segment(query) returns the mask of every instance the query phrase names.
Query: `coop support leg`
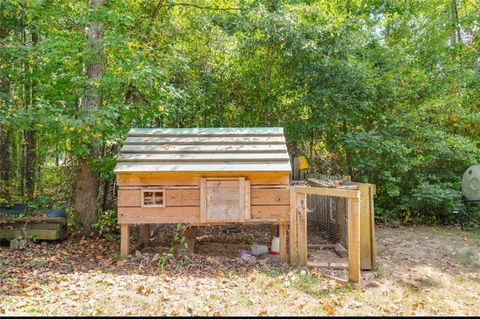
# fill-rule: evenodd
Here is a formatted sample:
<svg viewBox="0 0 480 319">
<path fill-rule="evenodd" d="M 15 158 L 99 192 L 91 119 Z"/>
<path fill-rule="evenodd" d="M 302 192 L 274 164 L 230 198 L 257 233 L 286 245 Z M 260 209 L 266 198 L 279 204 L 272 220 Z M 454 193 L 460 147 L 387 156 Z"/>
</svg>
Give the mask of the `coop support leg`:
<svg viewBox="0 0 480 319">
<path fill-rule="evenodd" d="M 281 262 L 286 262 L 287 260 L 287 225 L 286 223 L 282 221 L 279 226 L 279 231 L 280 251 L 280 258 Z"/>
<path fill-rule="evenodd" d="M 292 187 L 290 190 L 290 201 L 289 232 L 289 241 L 290 263 L 292 265 L 297 265 L 298 263 L 297 237 L 297 225 L 296 202 L 296 192 Z"/>
<path fill-rule="evenodd" d="M 130 225 L 126 224 L 121 224 L 120 227 L 121 242 L 120 243 L 120 254 L 122 257 L 126 257 L 128 256 L 129 248 Z"/>
<path fill-rule="evenodd" d="M 306 205 L 306 194 L 302 193 L 298 193 L 296 198 L 297 222 L 297 232 L 298 240 L 297 238 L 298 254 L 298 259 L 299 265 L 303 266 L 307 265 L 307 228 Z"/>
<path fill-rule="evenodd" d="M 361 277 L 360 270 L 360 211 L 359 198 L 349 198 L 348 201 L 348 279 L 353 282 L 359 282 Z"/>
</svg>

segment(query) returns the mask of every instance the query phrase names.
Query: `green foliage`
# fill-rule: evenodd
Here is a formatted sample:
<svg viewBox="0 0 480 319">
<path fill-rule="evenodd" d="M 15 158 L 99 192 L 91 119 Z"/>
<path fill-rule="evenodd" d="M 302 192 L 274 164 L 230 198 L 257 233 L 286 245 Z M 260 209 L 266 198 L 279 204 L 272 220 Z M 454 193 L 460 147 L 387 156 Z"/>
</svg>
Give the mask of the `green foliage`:
<svg viewBox="0 0 480 319">
<path fill-rule="evenodd" d="M 117 212 L 114 210 L 109 210 L 107 211 L 103 211 L 98 213 L 98 220 L 92 224 L 92 230 L 98 235 L 102 237 L 107 240 L 115 240 L 119 238 L 119 228 L 117 220 Z"/>
<path fill-rule="evenodd" d="M 156 2 L 108 1 L 92 18 L 86 1 L 9 1 L 0 3 L 0 135 L 10 131 L 10 176 L 7 181 L 0 179 L 0 187 L 8 191 L 9 199 L 0 191 L 0 203 L 24 198 L 23 179 L 25 132 L 34 131 L 36 138 L 39 173 L 35 194 L 49 196 L 57 204 L 67 205 L 73 198 L 76 158 L 89 155 L 89 145 L 98 145 L 99 154 L 89 156 L 93 168 L 100 173 L 102 185 L 113 183 L 115 157 L 126 133 L 132 127 L 285 126 L 291 156 L 306 155 L 316 172 L 327 174 L 350 174 L 354 180 L 377 184 L 376 213 L 379 221 L 452 223 L 451 210 L 459 204 L 461 174 L 470 165 L 480 161 L 480 82 L 478 22 L 479 8 L 473 0 L 457 1 L 462 39 L 452 41 L 456 26 L 449 1 L 413 1 L 400 4 L 394 1 L 231 1 L 197 0 L 198 6 L 240 8 L 236 10 L 209 10 L 167 2 L 156 12 Z M 98 81 L 87 83 L 84 67 L 93 57 L 85 32 L 89 19 L 98 19 L 104 23 L 104 73 Z M 87 84 L 96 87 L 103 96 L 99 110 L 78 111 Z M 113 227 L 107 213 L 101 213 L 104 225 L 95 224 L 96 231 Z M 32 88 L 30 102 L 24 96 L 29 84 Z M 103 210 L 114 209 L 112 201 L 106 201 Z M 40 37 L 34 46 L 31 39 L 34 32 Z"/>
<path fill-rule="evenodd" d="M 186 249 L 188 246 L 185 235 L 186 228 L 185 224 L 181 223 L 175 223 L 175 230 L 173 234 L 173 240 L 169 247 L 167 251 L 163 253 L 159 257 L 157 262 L 159 271 L 163 272 L 165 267 L 174 255 L 175 251 L 182 247 Z M 177 264 L 181 264 L 180 260 Z"/>
</svg>

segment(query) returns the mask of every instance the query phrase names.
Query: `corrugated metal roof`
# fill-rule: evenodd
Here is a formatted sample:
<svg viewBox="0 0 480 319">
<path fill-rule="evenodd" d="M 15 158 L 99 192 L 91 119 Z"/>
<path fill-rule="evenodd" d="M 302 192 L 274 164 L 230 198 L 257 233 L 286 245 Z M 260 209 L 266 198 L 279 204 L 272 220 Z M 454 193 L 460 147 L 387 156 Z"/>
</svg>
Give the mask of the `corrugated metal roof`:
<svg viewBox="0 0 480 319">
<path fill-rule="evenodd" d="M 282 127 L 274 127 L 272 128 L 164 128 L 153 129 L 141 128 L 131 129 L 117 158 L 116 173 L 129 172 L 166 172 L 170 171 L 181 172 L 225 172 L 229 171 L 234 172 L 256 171 L 260 172 L 275 171 L 291 171 L 290 161 Z"/>
</svg>

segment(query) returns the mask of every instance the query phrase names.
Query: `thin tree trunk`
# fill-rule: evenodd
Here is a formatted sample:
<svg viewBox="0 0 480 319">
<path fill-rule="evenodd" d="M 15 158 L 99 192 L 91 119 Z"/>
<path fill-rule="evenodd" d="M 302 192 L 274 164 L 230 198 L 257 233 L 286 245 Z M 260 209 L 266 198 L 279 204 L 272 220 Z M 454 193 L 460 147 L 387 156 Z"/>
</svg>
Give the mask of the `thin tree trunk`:
<svg viewBox="0 0 480 319">
<path fill-rule="evenodd" d="M 9 199 L 8 189 L 7 187 L 10 177 L 10 154 L 11 132 L 9 128 L 4 125 L 0 124 L 0 198 Z M 0 79 L 0 97 L 2 97 L 0 100 L 0 109 L 3 108 L 8 109 L 10 106 L 10 82 L 7 76 L 2 76 Z M 0 38 L 6 38 L 8 35 L 7 30 L 3 26 L 0 30 Z M 7 70 L 2 70 L 1 74 L 7 74 Z M 2 59 L 1 55 L 0 59 Z"/>
<path fill-rule="evenodd" d="M 451 36 L 451 41 L 452 45 L 454 45 L 459 42 L 461 42 L 461 30 L 459 21 L 457 0 L 451 0 L 451 6 L 452 22 L 454 30 Z"/>
<path fill-rule="evenodd" d="M 32 126 L 24 132 L 25 146 L 25 183 L 26 193 L 29 199 L 34 198 L 35 185 L 37 169 L 37 148 L 36 135 L 32 124 Z M 34 78 L 34 67 L 30 65 L 27 65 L 27 77 L 25 80 L 28 85 L 26 89 L 26 101 L 25 108 L 32 108 L 34 103 L 35 87 L 36 82 Z M 36 32 L 32 32 L 32 47 L 36 46 L 38 42 L 38 36 Z"/>
<path fill-rule="evenodd" d="M 80 224 L 86 234 L 90 233 L 92 223 L 97 220 L 98 201 L 99 189 L 99 173 L 91 167 L 90 160 L 97 158 L 99 154 L 98 148 L 93 141 L 89 146 L 90 155 L 89 158 L 83 157 L 79 158 L 75 194 L 75 200 L 74 207 L 78 214 Z M 86 62 L 86 76 L 92 83 L 102 77 L 104 64 L 103 59 L 103 35 L 104 27 L 102 23 L 94 18 L 90 22 L 88 28 L 88 40 L 90 49 L 94 55 L 94 60 Z M 95 86 L 89 85 L 86 89 L 80 105 L 80 112 L 85 113 L 94 111 L 100 107 L 101 101 L 101 94 Z M 93 17 L 106 0 L 90 0 L 89 7 Z"/>
</svg>

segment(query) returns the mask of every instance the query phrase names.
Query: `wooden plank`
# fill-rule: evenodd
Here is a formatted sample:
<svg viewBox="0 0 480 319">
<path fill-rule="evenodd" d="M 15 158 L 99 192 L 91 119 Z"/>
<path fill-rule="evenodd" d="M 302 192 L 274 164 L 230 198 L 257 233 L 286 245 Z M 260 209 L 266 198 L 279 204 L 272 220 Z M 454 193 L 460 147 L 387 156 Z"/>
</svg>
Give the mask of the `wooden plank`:
<svg viewBox="0 0 480 319">
<path fill-rule="evenodd" d="M 254 128 L 136 128 L 132 129 L 128 132 L 128 136 L 169 136 L 175 137 L 180 136 L 230 136 L 283 136 L 283 127 L 256 127 Z"/>
<path fill-rule="evenodd" d="M 241 222 L 245 222 L 246 216 L 246 198 L 245 191 L 246 186 L 245 179 L 244 177 L 240 177 L 238 182 L 239 186 L 239 221 Z"/>
<path fill-rule="evenodd" d="M 206 178 L 201 178 L 200 181 L 200 222 L 202 223 L 206 223 L 207 221 L 207 193 L 206 182 Z"/>
<path fill-rule="evenodd" d="M 371 185 L 370 190 L 371 191 L 370 196 L 370 228 L 371 232 L 370 237 L 371 241 L 372 261 L 372 269 L 376 268 L 377 249 L 376 248 L 375 226 L 374 213 L 374 196 L 376 193 L 376 187 L 375 185 Z"/>
<path fill-rule="evenodd" d="M 143 224 L 166 223 L 200 223 L 200 207 L 176 207 L 154 208 L 126 207 L 118 207 L 118 222 L 121 224 Z"/>
<path fill-rule="evenodd" d="M 290 193 L 288 189 L 252 189 L 251 194 L 251 203 L 256 206 L 261 205 L 289 205 L 289 195 Z"/>
<path fill-rule="evenodd" d="M 228 172 L 277 172 L 290 172 L 290 165 L 288 161 L 258 161 L 240 162 L 210 161 L 196 163 L 186 162 L 164 163 L 139 162 L 131 163 L 117 162 L 114 172 L 118 173 L 123 172 L 136 172 L 140 173 L 157 172 Z"/>
<path fill-rule="evenodd" d="M 27 238 L 25 239 L 34 238 L 40 240 L 56 240 L 62 238 L 62 230 L 42 229 L 27 229 L 25 234 L 23 230 L 17 229 L 0 229 L 0 239 L 16 239 Z"/>
<path fill-rule="evenodd" d="M 251 145 L 256 144 L 285 144 L 286 142 L 284 136 L 231 136 L 227 137 L 223 136 L 206 137 L 202 136 L 197 136 L 193 137 L 187 136 L 180 136 L 170 137 L 166 136 L 162 137 L 151 136 L 145 137 L 140 137 L 128 136 L 124 144 L 137 145 L 167 144 L 186 145 L 204 145 L 227 144 L 247 144 Z"/>
<path fill-rule="evenodd" d="M 244 221 L 246 222 L 244 223 L 248 224 L 279 224 L 280 222 L 280 220 L 278 219 L 252 219 Z M 224 223 L 222 224 L 226 224 L 228 223 Z"/>
<path fill-rule="evenodd" d="M 372 269 L 372 258 L 371 235 L 370 210 L 370 186 L 362 184 L 358 186 L 361 193 L 360 208 L 360 247 L 361 269 L 364 270 L 368 270 Z"/>
<path fill-rule="evenodd" d="M 192 206 L 200 206 L 200 193 L 199 189 L 166 189 L 166 199 L 165 203 L 167 207 Z M 127 207 L 137 207 L 141 206 L 141 188 L 135 190 L 131 189 L 126 190 L 122 189 L 118 189 L 118 206 Z"/>
<path fill-rule="evenodd" d="M 123 173 L 117 174 L 117 185 L 121 187 L 132 186 L 173 186 L 177 185 L 188 186 L 200 186 L 200 178 L 207 177 L 229 177 L 236 178 L 243 176 L 250 181 L 252 186 L 259 185 L 280 185 L 287 186 L 289 182 L 288 173 L 282 172 L 265 172 L 261 173 L 249 172 L 210 172 L 198 173 L 176 172 L 164 172 L 160 173 Z"/>
<path fill-rule="evenodd" d="M 191 162 L 250 162 L 267 161 L 272 162 L 279 161 L 284 162 L 289 160 L 288 153 L 284 152 L 279 153 L 242 153 L 238 154 L 232 153 L 189 153 L 185 154 L 179 153 L 157 154 L 129 153 L 123 154 L 119 154 L 117 158 L 117 162 L 127 162 L 134 163 L 138 162 L 167 163 L 172 162 L 177 163 L 182 162 L 186 163 Z"/>
<path fill-rule="evenodd" d="M 290 213 L 290 217 L 289 220 L 290 224 L 289 228 L 290 232 L 289 240 L 290 262 L 293 266 L 298 264 L 298 249 L 297 244 L 298 240 L 297 233 L 297 214 L 296 205 L 297 201 L 295 189 L 291 188 L 290 191 L 290 205 L 289 209 Z"/>
<path fill-rule="evenodd" d="M 127 144 L 121 148 L 120 153 L 124 154 L 129 153 L 155 154 L 174 153 L 193 153 L 197 154 L 202 153 L 276 153 L 283 153 L 287 152 L 287 148 L 285 144 L 236 145 L 237 144 L 219 145 L 177 145 L 173 144 L 165 145 L 131 145 Z"/>
<path fill-rule="evenodd" d="M 169 207 L 195 206 L 200 206 L 200 189 L 166 189 L 166 206 Z"/>
<path fill-rule="evenodd" d="M 251 182 L 247 180 L 246 179 L 245 186 L 245 219 L 247 220 L 251 219 Z"/>
<path fill-rule="evenodd" d="M 41 215 L 39 216 L 22 217 L 14 216 L 16 217 L 6 216 L 0 216 L 0 223 L 21 222 L 43 222 L 54 223 L 58 223 L 63 225 L 66 224 L 66 219 L 63 217 L 49 217 Z"/>
<path fill-rule="evenodd" d="M 349 280 L 355 282 L 359 282 L 361 274 L 360 273 L 360 207 L 358 199 L 350 198 L 348 201 L 348 214 L 349 212 L 348 221 L 348 276 Z"/>
<path fill-rule="evenodd" d="M 280 250 L 280 258 L 281 262 L 286 262 L 288 257 L 287 254 L 287 226 L 286 222 L 282 221 L 281 221 L 279 225 L 279 230 Z"/>
<path fill-rule="evenodd" d="M 118 206 L 131 207 L 137 207 L 141 206 L 141 189 L 135 190 L 123 190 L 119 189 L 118 192 L 118 198 L 117 200 Z"/>
<path fill-rule="evenodd" d="M 324 196 L 330 196 L 346 198 L 360 198 L 360 192 L 357 190 L 331 188 L 309 187 L 301 186 L 291 186 L 296 192 L 301 193 L 308 194 L 312 194 Z"/>
<path fill-rule="evenodd" d="M 10 223 L 2 224 L 2 228 L 5 229 L 23 229 L 24 225 L 27 229 L 36 229 L 55 230 L 61 230 L 63 227 L 63 225 L 58 223 L 51 223 L 43 222 L 39 223 L 27 222 L 19 222 L 15 223 Z"/>
<path fill-rule="evenodd" d="M 121 239 L 120 244 L 120 255 L 123 257 L 127 257 L 129 252 L 130 230 L 130 226 L 127 224 L 121 224 L 120 227 L 120 235 Z"/>
<path fill-rule="evenodd" d="M 282 219 L 286 221 L 290 221 L 289 211 L 290 213 L 290 206 L 285 205 L 283 206 L 251 206 L 251 219 Z"/>
<path fill-rule="evenodd" d="M 296 193 L 296 202 L 297 224 L 297 233 L 298 261 L 299 265 L 303 266 L 307 265 L 307 230 L 306 207 L 306 194 L 302 193 Z"/>
</svg>

